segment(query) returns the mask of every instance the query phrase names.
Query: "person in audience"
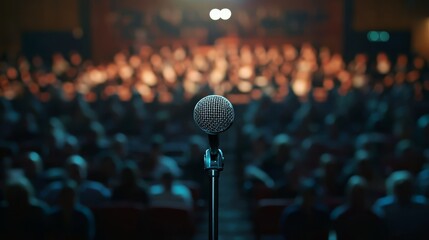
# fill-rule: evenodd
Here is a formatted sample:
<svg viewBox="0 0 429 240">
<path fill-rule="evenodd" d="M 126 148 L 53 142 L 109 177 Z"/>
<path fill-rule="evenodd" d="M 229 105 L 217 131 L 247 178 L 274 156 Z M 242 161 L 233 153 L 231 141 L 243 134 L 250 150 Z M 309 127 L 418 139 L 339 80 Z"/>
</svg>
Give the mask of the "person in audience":
<svg viewBox="0 0 429 240">
<path fill-rule="evenodd" d="M 282 214 L 281 219 L 281 231 L 283 238 L 287 240 L 290 239 L 296 240 L 305 239 L 328 239 L 329 235 L 330 225 L 329 213 L 327 209 L 317 204 L 317 193 L 316 186 L 313 180 L 306 179 L 301 182 L 299 193 L 294 204 L 286 208 Z"/>
<path fill-rule="evenodd" d="M 121 133 L 116 133 L 118 134 L 115 134 L 111 143 L 111 147 L 115 155 L 116 155 L 122 160 L 128 159 L 130 154 L 129 147 L 129 140 L 125 134 Z"/>
<path fill-rule="evenodd" d="M 335 231 L 337 240 L 372 239 L 385 239 L 385 235 L 384 226 L 380 217 L 375 214 L 370 208 L 367 181 L 363 177 L 355 175 L 350 178 L 347 184 L 346 192 L 347 194 L 347 202 L 344 204 L 334 209 L 331 214 L 331 218 L 334 231 Z"/>
<path fill-rule="evenodd" d="M 357 150 L 353 159 L 351 169 L 348 170 L 352 172 L 350 172 L 348 177 L 355 175 L 362 177 L 366 180 L 366 189 L 367 193 L 372 201 L 374 201 L 385 194 L 384 179 L 382 173 L 377 171 L 377 168 L 373 165 L 374 160 L 372 160 L 369 152 L 365 150 Z"/>
<path fill-rule="evenodd" d="M 377 200 L 373 206 L 374 211 L 382 218 L 387 229 L 388 239 L 428 239 L 429 233 L 427 230 L 427 226 L 429 226 L 429 208 L 425 197 L 414 193 L 414 180 L 410 172 L 402 170 L 393 172 L 386 181 L 386 187 L 388 195 Z"/>
<path fill-rule="evenodd" d="M 171 171 L 166 170 L 161 176 L 159 179 L 160 183 L 155 185 L 151 186 L 149 191 L 150 195 L 151 202 L 151 206 L 162 207 L 177 207 L 186 209 L 192 211 L 194 205 L 192 195 L 188 187 L 175 179 L 175 175 Z"/>
<path fill-rule="evenodd" d="M 343 196 L 342 190 L 342 186 L 339 178 L 340 174 L 340 166 L 337 159 L 333 155 L 325 153 L 320 158 L 320 167 L 315 172 L 315 177 L 319 180 L 319 184 L 324 196 L 328 198 Z"/>
<path fill-rule="evenodd" d="M 90 240 L 95 238 L 95 222 L 94 217 L 90 209 L 80 204 L 78 200 L 78 186 L 74 180 L 67 180 L 62 183 L 62 187 L 59 191 L 59 199 L 58 204 L 54 206 L 47 216 L 47 234 L 49 239 L 75 239 Z"/>
<path fill-rule="evenodd" d="M 185 164 L 183 168 L 184 173 L 183 174 L 183 178 L 194 181 L 199 183 L 203 183 L 207 178 L 203 171 L 200 170 L 204 167 L 203 158 L 204 154 L 204 150 L 202 147 L 201 143 L 205 141 L 205 139 L 198 135 L 194 135 L 189 138 L 189 151 L 186 152 L 186 159 Z"/>
<path fill-rule="evenodd" d="M 22 168 L 27 179 L 30 181 L 36 192 L 39 192 L 44 186 L 45 188 L 45 182 L 43 174 L 43 162 L 40 156 L 37 152 L 27 152 L 22 160 Z"/>
<path fill-rule="evenodd" d="M 109 151 L 105 151 L 97 155 L 92 168 L 90 176 L 92 180 L 99 182 L 108 188 L 113 187 L 115 181 L 119 173 L 122 163 L 118 156 L 113 152 Z"/>
<path fill-rule="evenodd" d="M 291 137 L 285 134 L 278 134 L 273 140 L 272 146 L 272 150 L 263 158 L 261 165 L 261 169 L 265 171 L 270 177 L 276 181 L 282 178 L 284 172 L 284 168 L 286 163 L 292 160 L 292 141 Z"/>
<path fill-rule="evenodd" d="M 30 182 L 24 177 L 19 177 L 12 179 L 7 184 L 5 190 L 5 201 L 0 204 L 0 239 L 34 239 L 41 240 L 45 238 L 46 220 L 46 216 L 48 211 L 48 207 L 44 203 L 37 200 L 33 197 L 34 191 Z"/>
<path fill-rule="evenodd" d="M 90 207 L 100 206 L 105 203 L 110 199 L 111 195 L 110 190 L 98 182 L 92 181 L 87 179 L 87 163 L 85 159 L 78 155 L 74 155 L 68 158 L 66 165 L 67 177 L 68 178 L 75 181 L 77 185 L 77 193 L 80 204 Z M 59 194 L 63 184 L 60 180 L 52 183 L 42 190 L 40 194 L 40 198 L 50 205 L 55 205 L 58 201 Z"/>
<path fill-rule="evenodd" d="M 145 183 L 140 179 L 138 165 L 133 161 L 127 161 L 122 168 L 120 175 L 120 179 L 116 187 L 114 187 L 112 195 L 112 202 L 119 202 L 132 203 L 139 204 L 143 206 L 149 206 L 149 196 L 148 189 Z"/>
<path fill-rule="evenodd" d="M 182 171 L 174 159 L 163 154 L 162 149 L 164 142 L 164 137 L 160 135 L 155 135 L 152 139 L 150 152 L 147 161 L 145 160 L 143 161 L 142 174 L 145 179 L 154 180 L 160 179 L 164 172 L 169 172 L 175 176 L 173 177 L 179 177 L 182 175 Z"/>
</svg>

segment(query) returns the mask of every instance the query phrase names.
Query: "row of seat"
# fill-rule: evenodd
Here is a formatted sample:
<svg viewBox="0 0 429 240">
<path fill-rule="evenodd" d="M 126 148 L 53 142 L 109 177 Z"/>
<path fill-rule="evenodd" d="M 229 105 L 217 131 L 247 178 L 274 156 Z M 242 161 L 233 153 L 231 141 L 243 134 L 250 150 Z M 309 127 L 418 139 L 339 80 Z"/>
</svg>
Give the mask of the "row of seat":
<svg viewBox="0 0 429 240">
<path fill-rule="evenodd" d="M 173 206 L 169 207 L 154 207 L 144 208 L 139 206 L 123 205 L 110 205 L 91 209 L 94 215 L 96 224 L 96 240 L 125 239 L 141 239 L 166 240 L 170 239 L 187 240 L 193 239 L 196 229 L 195 225 L 196 221 L 195 215 L 188 210 Z"/>
</svg>

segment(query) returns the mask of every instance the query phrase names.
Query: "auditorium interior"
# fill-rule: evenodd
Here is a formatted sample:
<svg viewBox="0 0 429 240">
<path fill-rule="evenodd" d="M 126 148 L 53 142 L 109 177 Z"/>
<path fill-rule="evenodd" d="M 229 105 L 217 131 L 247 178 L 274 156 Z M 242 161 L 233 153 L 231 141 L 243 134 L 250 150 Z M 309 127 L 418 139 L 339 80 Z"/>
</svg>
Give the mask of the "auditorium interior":
<svg viewBox="0 0 429 240">
<path fill-rule="evenodd" d="M 58 239 L 113 240 L 117 239 L 168 240 L 205 240 L 212 232 L 212 183 L 204 161 L 205 152 L 210 146 L 207 132 L 195 123 L 196 104 L 209 94 L 222 96 L 233 105 L 233 124 L 225 131 L 215 134 L 224 157 L 223 171 L 219 171 L 217 235 L 220 240 L 353 240 L 364 239 L 429 240 L 429 1 L 425 0 L 63 0 L 1 0 L 0 5 L 0 239 Z M 223 109 L 205 110 L 201 114 L 223 121 L 216 114 Z"/>
</svg>

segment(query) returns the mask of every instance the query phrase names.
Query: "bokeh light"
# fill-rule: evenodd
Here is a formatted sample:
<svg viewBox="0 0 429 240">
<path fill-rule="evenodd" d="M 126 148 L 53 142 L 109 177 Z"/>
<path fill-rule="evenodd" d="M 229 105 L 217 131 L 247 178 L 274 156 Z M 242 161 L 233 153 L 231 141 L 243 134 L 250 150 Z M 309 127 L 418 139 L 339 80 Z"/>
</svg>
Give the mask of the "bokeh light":
<svg viewBox="0 0 429 240">
<path fill-rule="evenodd" d="M 209 13 L 210 18 L 213 20 L 219 20 L 221 17 L 221 11 L 219 9 L 215 8 L 213 9 L 211 9 L 211 11 Z"/>
<path fill-rule="evenodd" d="M 226 8 L 222 8 L 224 9 L 220 10 L 220 18 L 223 20 L 227 20 L 231 17 L 232 13 L 230 9 Z"/>
</svg>

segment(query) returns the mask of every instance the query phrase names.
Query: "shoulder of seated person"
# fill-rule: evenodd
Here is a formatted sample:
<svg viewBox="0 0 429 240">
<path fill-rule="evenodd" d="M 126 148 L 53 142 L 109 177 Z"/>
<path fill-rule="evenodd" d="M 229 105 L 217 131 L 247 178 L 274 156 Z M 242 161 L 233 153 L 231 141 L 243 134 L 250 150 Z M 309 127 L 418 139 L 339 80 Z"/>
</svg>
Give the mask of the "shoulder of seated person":
<svg viewBox="0 0 429 240">
<path fill-rule="evenodd" d="M 348 205 L 344 205 L 346 204 L 342 205 L 341 205 L 334 209 L 331 214 L 331 219 L 336 220 L 345 214 L 349 209 Z"/>
<path fill-rule="evenodd" d="M 32 199 L 31 202 L 31 206 L 33 206 L 35 208 L 40 209 L 45 212 L 46 212 L 50 209 L 49 205 L 42 201 L 37 199 Z"/>
<path fill-rule="evenodd" d="M 61 181 L 55 181 L 51 183 L 46 186 L 44 190 L 58 190 L 62 188 L 63 184 L 63 182 Z"/>
<path fill-rule="evenodd" d="M 428 202 L 426 197 L 422 195 L 414 195 L 412 198 L 412 202 L 419 205 L 425 205 L 425 207 Z"/>
<path fill-rule="evenodd" d="M 395 198 L 393 196 L 389 195 L 387 196 L 385 196 L 380 198 L 375 201 L 374 206 L 381 207 L 395 203 Z"/>
<path fill-rule="evenodd" d="M 83 186 L 91 188 L 95 188 L 100 189 L 100 188 L 105 189 L 109 189 L 106 186 L 99 182 L 90 180 L 87 180 L 83 182 L 82 185 Z"/>
<path fill-rule="evenodd" d="M 160 158 L 161 162 L 167 163 L 176 162 L 174 158 L 171 157 L 166 155 L 162 155 Z"/>
</svg>

